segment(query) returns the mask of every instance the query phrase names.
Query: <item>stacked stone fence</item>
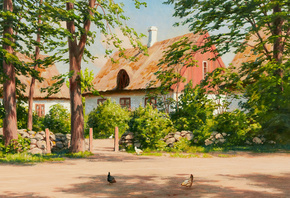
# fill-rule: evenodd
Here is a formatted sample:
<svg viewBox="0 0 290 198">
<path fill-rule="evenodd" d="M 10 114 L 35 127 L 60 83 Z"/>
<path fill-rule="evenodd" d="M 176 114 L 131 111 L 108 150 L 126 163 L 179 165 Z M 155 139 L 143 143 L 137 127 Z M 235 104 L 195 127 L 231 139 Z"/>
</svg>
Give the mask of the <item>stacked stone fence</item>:
<svg viewBox="0 0 290 198">
<path fill-rule="evenodd" d="M 45 131 L 36 132 L 34 131 L 28 131 L 25 129 L 20 129 L 16 132 L 21 135 L 22 138 L 29 138 L 30 140 L 30 148 L 28 152 L 34 154 L 44 154 L 49 152 L 47 148 L 46 138 L 46 134 Z M 71 134 L 54 133 L 49 131 L 49 139 L 51 152 L 56 152 L 70 148 Z M 87 150 L 88 146 L 88 140 L 86 140 L 85 143 L 85 147 Z M 3 130 L 4 129 L 0 128 L 0 135 L 3 135 Z"/>
</svg>

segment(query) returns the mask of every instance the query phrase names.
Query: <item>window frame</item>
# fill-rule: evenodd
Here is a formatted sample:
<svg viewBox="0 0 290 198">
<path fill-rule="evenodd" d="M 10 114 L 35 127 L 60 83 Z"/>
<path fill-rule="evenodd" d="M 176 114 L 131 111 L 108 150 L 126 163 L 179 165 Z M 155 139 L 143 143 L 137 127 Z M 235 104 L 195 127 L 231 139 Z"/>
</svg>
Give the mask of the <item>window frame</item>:
<svg viewBox="0 0 290 198">
<path fill-rule="evenodd" d="M 144 106 L 145 108 L 147 104 L 148 99 L 149 100 L 150 98 L 150 100 L 149 104 L 155 108 L 156 108 L 157 104 L 157 99 L 155 98 L 145 97 Z M 155 102 L 152 102 L 153 99 Z"/>
<path fill-rule="evenodd" d="M 203 61 L 202 64 L 202 72 L 203 78 L 201 79 L 205 79 L 207 71 L 208 73 L 209 71 L 209 66 L 207 61 Z"/>
<path fill-rule="evenodd" d="M 103 104 L 107 99 L 105 98 L 101 98 L 97 99 L 97 105 Z"/>
<path fill-rule="evenodd" d="M 44 117 L 45 115 L 45 104 L 35 104 L 35 111 L 39 117 Z M 43 110 L 42 108 L 43 106 Z"/>
<path fill-rule="evenodd" d="M 123 97 L 119 99 L 119 103 L 122 108 L 127 107 L 129 109 L 131 109 L 131 98 L 129 97 Z M 129 101 L 129 106 L 126 105 L 126 101 Z M 124 100 L 124 104 L 121 104 L 121 101 Z"/>
</svg>

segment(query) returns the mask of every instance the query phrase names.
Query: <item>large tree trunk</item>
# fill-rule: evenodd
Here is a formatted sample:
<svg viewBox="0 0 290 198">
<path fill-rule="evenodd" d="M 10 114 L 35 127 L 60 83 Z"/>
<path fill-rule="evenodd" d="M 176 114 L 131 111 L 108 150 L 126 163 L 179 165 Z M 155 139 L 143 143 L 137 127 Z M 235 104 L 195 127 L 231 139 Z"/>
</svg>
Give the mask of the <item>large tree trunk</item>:
<svg viewBox="0 0 290 198">
<path fill-rule="evenodd" d="M 35 79 L 36 78 L 32 77 L 29 91 L 28 106 L 28 119 L 27 128 L 30 130 L 32 130 L 33 124 L 33 101 L 35 86 Z M 38 46 L 36 46 L 35 51 L 35 60 L 39 59 L 40 49 Z M 36 41 L 39 43 L 40 43 L 40 28 L 38 28 L 37 39 Z M 38 24 L 40 24 L 41 23 L 40 16 L 39 14 L 38 20 Z M 38 66 L 35 63 L 34 68 L 34 70 L 36 70 Z M 39 7 L 42 3 L 42 0 L 40 0 L 39 5 Z"/>
<path fill-rule="evenodd" d="M 276 63 L 278 64 L 282 64 L 283 58 L 283 51 L 284 49 L 282 39 L 282 30 L 283 20 L 281 17 L 277 17 L 274 21 L 273 23 L 274 31 L 273 29 L 274 36 L 278 36 L 277 37 L 274 42 L 273 49 L 273 57 Z M 277 69 L 275 72 L 277 76 L 280 76 L 281 80 L 283 77 L 283 70 L 281 69 Z M 280 9 L 279 5 L 276 5 L 273 10 L 273 12 L 274 14 L 280 12 L 281 12 L 281 7 Z M 281 84 L 280 88 L 283 93 L 283 84 Z"/>
<path fill-rule="evenodd" d="M 16 99 L 15 78 L 15 69 L 12 63 L 6 62 L 4 58 L 3 63 L 4 74 L 9 78 L 5 80 L 5 82 L 3 86 L 3 99 L 5 112 L 5 116 L 3 126 L 4 135 L 5 141 L 5 145 L 8 145 L 12 139 L 18 139 L 17 130 L 17 125 L 16 104 Z M 13 35 L 12 21 L 6 21 L 4 25 L 4 33 L 3 37 L 8 39 L 13 42 L 13 39 L 6 36 L 4 34 Z M 4 0 L 4 11 L 8 10 L 12 12 L 13 12 L 13 7 L 12 0 Z M 3 45 L 3 49 L 8 51 L 8 53 L 13 54 L 13 48 L 9 45 Z"/>
<path fill-rule="evenodd" d="M 70 90 L 71 112 L 71 152 L 77 153 L 76 152 L 84 151 L 84 121 L 83 108 L 81 90 L 80 76 L 81 66 L 81 60 L 78 60 L 77 57 L 72 55 L 74 50 L 70 48 L 70 71 L 74 71 L 73 75 L 70 79 Z"/>
</svg>

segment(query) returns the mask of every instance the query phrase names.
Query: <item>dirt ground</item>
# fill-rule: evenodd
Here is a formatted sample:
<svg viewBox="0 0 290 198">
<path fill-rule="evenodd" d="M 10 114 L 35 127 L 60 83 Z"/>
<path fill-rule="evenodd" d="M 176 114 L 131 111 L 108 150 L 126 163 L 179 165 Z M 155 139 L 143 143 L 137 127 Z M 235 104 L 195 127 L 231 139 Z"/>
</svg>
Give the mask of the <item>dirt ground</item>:
<svg viewBox="0 0 290 198">
<path fill-rule="evenodd" d="M 0 164 L 0 198 L 15 197 L 35 197 L 39 198 L 50 197 L 64 198 L 85 197 L 177 197 L 183 198 L 190 197 L 232 197 L 236 198 L 253 197 L 257 198 L 264 197 L 290 197 L 290 154 L 239 154 L 234 157 L 226 158 L 217 157 L 209 158 L 172 158 L 168 156 L 139 156 L 122 152 L 113 152 L 113 139 L 106 140 L 94 140 L 94 155 L 88 159 L 69 159 L 64 162 L 54 162 L 31 165 L 6 165 Z M 194 185 L 190 188 L 184 187 L 180 185 L 184 179 L 188 178 L 191 173 L 194 175 Z M 118 183 L 110 184 L 106 181 L 107 174 L 109 170 L 116 179 Z"/>
</svg>

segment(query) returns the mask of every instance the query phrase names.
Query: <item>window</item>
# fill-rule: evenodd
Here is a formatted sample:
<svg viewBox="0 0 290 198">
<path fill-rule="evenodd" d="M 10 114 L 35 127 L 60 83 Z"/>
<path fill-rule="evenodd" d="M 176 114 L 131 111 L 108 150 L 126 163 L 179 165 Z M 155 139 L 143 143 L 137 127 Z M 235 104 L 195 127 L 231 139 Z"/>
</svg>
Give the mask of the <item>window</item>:
<svg viewBox="0 0 290 198">
<path fill-rule="evenodd" d="M 156 107 L 157 102 L 156 98 L 150 98 L 146 97 L 145 100 L 145 108 L 147 104 L 148 103 L 154 107 Z"/>
<path fill-rule="evenodd" d="M 206 74 L 208 71 L 208 63 L 206 61 L 203 61 L 202 65 L 203 63 L 202 69 L 203 67 L 203 79 L 205 79 L 206 75 Z"/>
<path fill-rule="evenodd" d="M 102 98 L 101 99 L 97 99 L 97 103 L 98 105 L 103 103 L 108 99 Z"/>
<path fill-rule="evenodd" d="M 39 117 L 43 117 L 45 114 L 45 104 L 35 104 L 35 110 L 37 114 Z"/>
<path fill-rule="evenodd" d="M 117 89 L 119 90 L 123 89 L 129 85 L 130 81 L 129 76 L 125 70 L 123 69 L 121 69 L 118 74 L 117 77 Z"/>
<path fill-rule="evenodd" d="M 121 107 L 124 107 L 122 108 L 127 107 L 129 110 L 131 107 L 131 99 L 129 98 L 120 98 L 120 103 Z"/>
</svg>

